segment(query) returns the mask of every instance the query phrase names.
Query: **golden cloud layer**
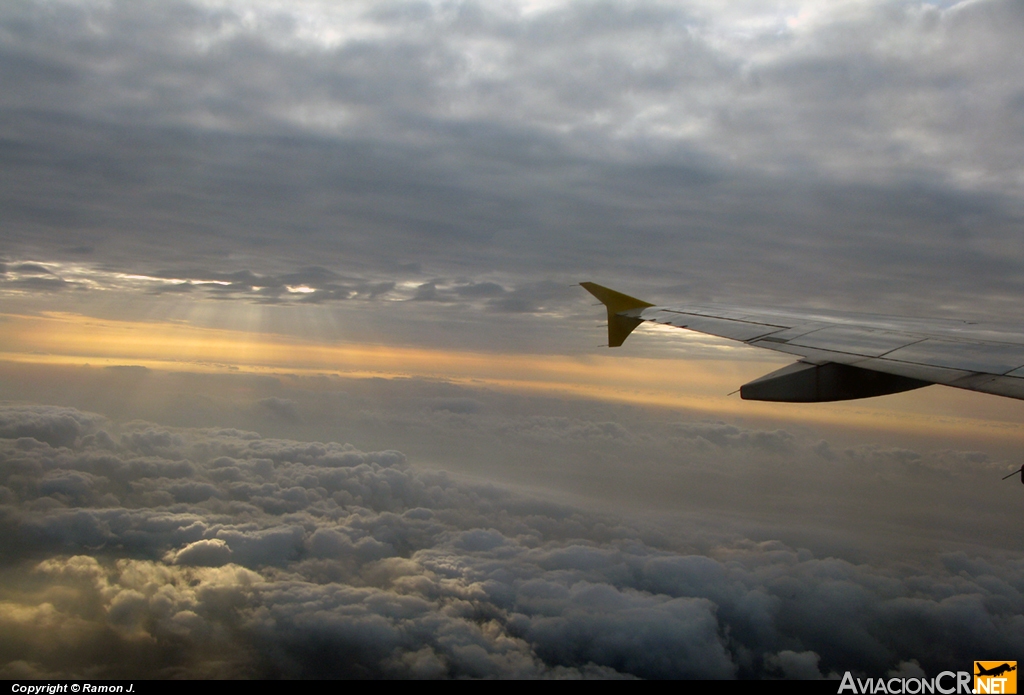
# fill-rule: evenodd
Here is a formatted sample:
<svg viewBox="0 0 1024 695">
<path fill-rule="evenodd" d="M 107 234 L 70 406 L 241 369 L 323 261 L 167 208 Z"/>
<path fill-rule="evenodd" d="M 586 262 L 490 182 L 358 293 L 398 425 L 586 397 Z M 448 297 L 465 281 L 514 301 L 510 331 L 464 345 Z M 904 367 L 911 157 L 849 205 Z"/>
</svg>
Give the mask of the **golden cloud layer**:
<svg viewBox="0 0 1024 695">
<path fill-rule="evenodd" d="M 69 313 L 49 312 L 39 315 L 1 314 L 0 359 L 23 363 L 52 364 L 134 365 L 173 371 L 324 374 L 353 378 L 425 378 L 491 388 L 694 410 L 713 415 L 793 421 L 927 435 L 931 431 L 1004 441 L 1020 439 L 1024 406 L 1018 402 L 938 387 L 869 401 L 810 405 L 755 403 L 730 395 L 739 385 L 778 367 L 778 362 L 714 360 L 653 359 L 609 354 L 581 356 L 491 353 L 376 344 L 325 343 L 272 334 L 200 327 L 180 322 L 151 322 L 102 319 Z"/>
</svg>

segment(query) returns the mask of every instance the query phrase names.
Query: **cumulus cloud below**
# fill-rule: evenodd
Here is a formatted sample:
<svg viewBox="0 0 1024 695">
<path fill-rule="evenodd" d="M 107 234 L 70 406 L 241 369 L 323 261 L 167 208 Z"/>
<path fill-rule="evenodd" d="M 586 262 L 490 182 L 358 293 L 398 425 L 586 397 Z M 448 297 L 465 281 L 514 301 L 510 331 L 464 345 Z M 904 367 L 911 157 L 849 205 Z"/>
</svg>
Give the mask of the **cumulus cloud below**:
<svg viewBox="0 0 1024 695">
<path fill-rule="evenodd" d="M 847 670 L 876 675 L 962 668 L 979 655 L 1018 653 L 1024 645 L 1024 560 L 1014 555 L 999 563 L 955 552 L 929 562 L 874 566 L 821 556 L 777 542 L 731 537 L 709 543 L 696 532 L 585 510 L 416 468 L 396 451 L 362 452 L 349 445 L 265 438 L 246 430 L 169 428 L 140 422 L 117 426 L 101 417 L 54 406 L 4 406 L 0 455 L 0 540 L 5 578 L 0 599 L 0 671 L 8 676 L 177 677 L 241 676 L 332 677 L 821 677 Z M 707 437 L 736 437 L 735 430 L 707 428 Z"/>
</svg>

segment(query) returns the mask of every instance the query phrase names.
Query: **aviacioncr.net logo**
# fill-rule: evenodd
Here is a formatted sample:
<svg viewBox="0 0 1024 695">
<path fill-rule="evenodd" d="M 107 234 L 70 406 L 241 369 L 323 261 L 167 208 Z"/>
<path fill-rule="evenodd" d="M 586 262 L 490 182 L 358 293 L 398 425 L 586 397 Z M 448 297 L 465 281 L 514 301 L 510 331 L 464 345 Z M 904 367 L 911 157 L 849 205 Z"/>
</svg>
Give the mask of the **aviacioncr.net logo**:
<svg viewBox="0 0 1024 695">
<path fill-rule="evenodd" d="M 843 675 L 837 694 L 849 693 L 856 695 L 876 695 L 883 693 L 894 695 L 984 695 L 996 694 L 1001 695 L 1013 695 L 1017 693 L 1016 671 L 1018 664 L 1014 661 L 976 661 L 974 665 L 974 673 L 943 671 L 933 678 L 856 678 L 849 671 Z"/>
</svg>

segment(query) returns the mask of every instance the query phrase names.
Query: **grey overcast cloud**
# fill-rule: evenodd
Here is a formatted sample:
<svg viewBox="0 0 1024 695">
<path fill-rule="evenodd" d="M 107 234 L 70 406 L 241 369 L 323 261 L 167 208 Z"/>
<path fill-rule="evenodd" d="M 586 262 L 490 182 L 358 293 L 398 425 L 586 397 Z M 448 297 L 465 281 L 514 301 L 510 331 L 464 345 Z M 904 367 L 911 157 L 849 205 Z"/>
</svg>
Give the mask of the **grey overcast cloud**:
<svg viewBox="0 0 1024 695">
<path fill-rule="evenodd" d="M 915 1 L 431 2 L 11 0 L 0 5 L 0 673 L 7 678 L 492 678 L 812 678 L 935 674 L 1024 653 L 1024 490 L 1005 476 L 1024 456 L 1024 403 L 937 387 L 850 404 L 762 406 L 725 394 L 786 361 L 683 332 L 644 327 L 622 348 L 603 350 L 603 312 L 575 282 L 592 280 L 653 301 L 716 301 L 1021 323 L 1024 276 L 1024 5 L 1018 0 Z"/>
</svg>

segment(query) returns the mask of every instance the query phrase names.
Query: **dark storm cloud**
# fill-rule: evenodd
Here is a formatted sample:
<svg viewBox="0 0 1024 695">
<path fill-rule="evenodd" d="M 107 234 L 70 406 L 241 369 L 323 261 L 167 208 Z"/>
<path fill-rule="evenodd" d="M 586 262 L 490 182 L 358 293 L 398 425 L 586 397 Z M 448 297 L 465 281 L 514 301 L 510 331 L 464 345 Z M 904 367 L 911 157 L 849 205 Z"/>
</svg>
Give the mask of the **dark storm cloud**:
<svg viewBox="0 0 1024 695">
<path fill-rule="evenodd" d="M 1021 66 L 1015 46 L 1024 18 L 1013 0 L 984 0 L 942 9 L 928 4 L 891 3 L 757 8 L 573 3 L 540 9 L 463 3 L 445 6 L 309 3 L 291 8 L 186 3 L 18 4 L 3 9 L 2 205 L 6 248 L 21 259 L 76 258 L 73 248 L 89 248 L 94 267 L 131 273 L 226 277 L 227 284 L 148 288 L 267 303 L 386 298 L 398 282 L 421 285 L 440 275 L 459 277 L 450 298 L 480 300 L 499 312 L 545 311 L 531 284 L 592 275 L 720 298 L 793 299 L 815 286 L 817 302 L 871 309 L 946 309 L 996 314 L 1013 310 L 1021 276 L 1019 183 L 1021 96 L 1015 85 Z M 300 297 L 286 288 L 294 282 L 317 290 Z"/>
<path fill-rule="evenodd" d="M 409 466 L 397 451 L 361 452 L 347 445 L 268 439 L 237 429 L 172 429 L 144 423 L 127 424 L 119 435 L 105 418 L 64 408 L 5 406 L 0 489 L 5 573 L 36 593 L 10 593 L 0 605 L 2 673 L 105 677 L 164 676 L 648 677 L 821 676 L 848 669 L 878 675 L 894 670 L 935 672 L 969 663 L 979 653 L 1012 653 L 1024 646 L 1019 614 L 1024 608 L 1024 563 L 1015 555 L 992 559 L 948 552 L 935 562 L 905 560 L 895 565 L 856 564 L 781 544 L 677 530 L 510 493 L 500 487 L 472 485 Z"/>
</svg>

